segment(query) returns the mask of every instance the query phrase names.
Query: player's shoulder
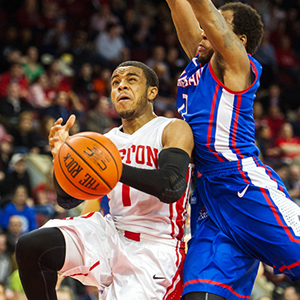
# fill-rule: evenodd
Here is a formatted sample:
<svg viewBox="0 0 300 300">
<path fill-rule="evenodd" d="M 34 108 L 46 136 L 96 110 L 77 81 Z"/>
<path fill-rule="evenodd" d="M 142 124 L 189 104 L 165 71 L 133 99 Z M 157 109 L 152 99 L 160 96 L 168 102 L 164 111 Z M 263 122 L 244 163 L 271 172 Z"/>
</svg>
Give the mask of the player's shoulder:
<svg viewBox="0 0 300 300">
<path fill-rule="evenodd" d="M 165 131 L 168 132 L 174 132 L 172 131 L 181 132 L 185 133 L 183 132 L 191 131 L 191 129 L 188 123 L 185 121 L 181 119 L 175 118 L 171 118 L 169 124 L 165 127 Z"/>
<path fill-rule="evenodd" d="M 110 130 L 103 135 L 107 137 L 109 138 L 116 135 L 118 131 L 119 132 L 120 132 L 121 126 L 119 127 L 115 127 Z"/>
</svg>

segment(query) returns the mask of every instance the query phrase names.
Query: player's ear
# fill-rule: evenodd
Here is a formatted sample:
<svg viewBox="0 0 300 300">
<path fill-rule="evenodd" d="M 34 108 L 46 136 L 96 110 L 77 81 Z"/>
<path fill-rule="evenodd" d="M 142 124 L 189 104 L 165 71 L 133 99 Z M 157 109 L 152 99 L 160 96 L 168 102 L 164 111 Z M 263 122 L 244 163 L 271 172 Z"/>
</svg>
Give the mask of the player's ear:
<svg viewBox="0 0 300 300">
<path fill-rule="evenodd" d="M 245 47 L 246 47 L 247 41 L 247 36 L 244 34 L 240 35 L 238 35 L 239 38 L 242 42 Z"/>
<path fill-rule="evenodd" d="M 154 86 L 150 86 L 149 88 L 148 86 L 148 99 L 151 101 L 153 101 L 157 95 L 158 93 L 158 88 Z"/>
</svg>

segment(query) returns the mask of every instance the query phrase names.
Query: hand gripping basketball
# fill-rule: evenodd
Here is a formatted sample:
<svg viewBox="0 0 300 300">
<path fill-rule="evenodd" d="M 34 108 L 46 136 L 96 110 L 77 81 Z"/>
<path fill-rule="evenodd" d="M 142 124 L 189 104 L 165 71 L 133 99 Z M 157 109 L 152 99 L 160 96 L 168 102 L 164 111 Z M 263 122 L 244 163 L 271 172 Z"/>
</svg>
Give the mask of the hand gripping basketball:
<svg viewBox="0 0 300 300">
<path fill-rule="evenodd" d="M 91 132 L 83 132 L 74 135 L 66 139 L 59 148 L 54 158 L 54 170 L 57 181 L 63 190 L 72 197 L 83 200 L 90 200 L 98 198 L 107 194 L 113 189 L 121 177 L 122 171 L 122 162 L 121 157 L 117 148 L 108 138 L 99 133 Z"/>
</svg>

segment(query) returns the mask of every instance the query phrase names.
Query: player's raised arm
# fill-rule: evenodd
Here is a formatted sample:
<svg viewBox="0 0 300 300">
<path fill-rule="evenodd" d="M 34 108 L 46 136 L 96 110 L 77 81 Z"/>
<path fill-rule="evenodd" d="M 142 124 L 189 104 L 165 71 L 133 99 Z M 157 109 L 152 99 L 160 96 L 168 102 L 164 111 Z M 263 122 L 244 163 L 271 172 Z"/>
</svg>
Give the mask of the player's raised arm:
<svg viewBox="0 0 300 300">
<path fill-rule="evenodd" d="M 185 52 L 191 60 L 196 54 L 199 43 L 202 38 L 202 31 L 190 5 L 186 0 L 166 0 L 170 8 L 173 22 L 175 26 L 177 33 L 178 38 Z"/>
<path fill-rule="evenodd" d="M 225 69 L 232 69 L 236 72 L 242 71 L 249 68 L 249 62 L 245 46 L 247 43 L 247 36 L 244 34 L 239 35 L 235 33 L 238 29 L 234 27 L 232 23 L 233 17 L 233 11 L 228 11 L 221 13 L 210 0 L 188 0 L 201 27 L 204 31 L 205 36 L 210 42 L 214 50 L 217 55 L 212 57 L 212 65 L 214 69 L 219 68 L 221 63 L 225 64 Z M 223 61 L 220 61 L 220 57 L 222 57 Z"/>
</svg>

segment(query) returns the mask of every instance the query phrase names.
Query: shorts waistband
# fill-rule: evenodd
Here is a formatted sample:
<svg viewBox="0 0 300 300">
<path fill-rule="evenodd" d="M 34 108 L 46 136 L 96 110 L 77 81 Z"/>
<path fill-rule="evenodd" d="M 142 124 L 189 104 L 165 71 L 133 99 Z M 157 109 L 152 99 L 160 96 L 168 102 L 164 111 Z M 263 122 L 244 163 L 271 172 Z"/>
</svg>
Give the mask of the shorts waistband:
<svg viewBox="0 0 300 300">
<path fill-rule="evenodd" d="M 248 167 L 246 166 L 261 164 L 261 162 L 258 157 L 254 156 L 250 157 L 234 161 L 230 161 L 226 162 L 213 164 L 205 166 L 200 168 L 199 172 L 204 176 L 218 175 L 222 174 L 226 174 L 233 170 L 238 170 L 242 168 L 243 167 Z"/>
<path fill-rule="evenodd" d="M 158 243 L 174 247 L 182 249 L 185 249 L 185 243 L 182 241 L 175 239 L 171 239 L 161 238 L 153 236 L 143 233 L 138 233 L 125 230 L 118 230 L 123 236 L 131 240 L 139 242 L 147 242 Z"/>
</svg>

